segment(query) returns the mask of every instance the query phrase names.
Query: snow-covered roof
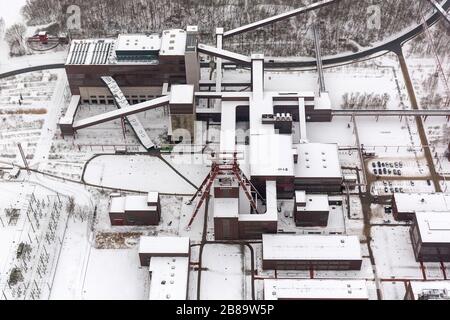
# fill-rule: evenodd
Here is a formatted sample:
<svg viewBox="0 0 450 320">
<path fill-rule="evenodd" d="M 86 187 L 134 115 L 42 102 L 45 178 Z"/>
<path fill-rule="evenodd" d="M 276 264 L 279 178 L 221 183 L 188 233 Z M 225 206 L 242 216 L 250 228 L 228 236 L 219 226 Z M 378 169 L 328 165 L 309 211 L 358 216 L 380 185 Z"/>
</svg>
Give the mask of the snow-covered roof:
<svg viewBox="0 0 450 320">
<path fill-rule="evenodd" d="M 306 205 L 306 201 L 307 197 L 306 196 L 306 192 L 304 191 L 295 191 L 295 203 L 298 204 L 302 204 Z"/>
<path fill-rule="evenodd" d="M 114 45 L 116 41 L 115 39 L 88 39 L 84 40 L 72 40 L 71 45 L 66 63 L 68 65 L 103 65 L 109 63 L 109 59 L 112 53 Z"/>
<path fill-rule="evenodd" d="M 187 35 L 186 31 L 181 29 L 173 29 L 171 30 L 167 30 L 163 31 L 161 45 L 160 56 L 181 56 L 185 54 L 186 43 Z"/>
<path fill-rule="evenodd" d="M 326 300 L 333 299 L 344 300 L 349 299 L 368 300 L 369 298 L 366 281 L 362 280 L 316 280 L 284 279 L 266 279 L 264 282 L 264 300 L 315 299 L 322 299 Z"/>
<path fill-rule="evenodd" d="M 257 176 L 276 177 L 281 176 L 294 177 L 294 166 L 292 142 L 292 135 L 266 134 L 262 135 L 252 135 L 250 142 L 250 154 L 251 176 Z"/>
<path fill-rule="evenodd" d="M 320 235 L 303 235 L 265 234 L 263 237 L 263 259 L 268 260 L 362 260 L 360 243 L 357 236 L 350 236 L 330 235 L 326 236 Z"/>
<path fill-rule="evenodd" d="M 295 166 L 295 177 L 302 178 L 342 178 L 342 173 L 339 159 L 338 148 L 337 144 L 309 143 L 296 145 L 298 152 L 298 162 Z"/>
<path fill-rule="evenodd" d="M 415 300 L 419 300 L 419 295 L 428 294 L 432 293 L 433 292 L 430 292 L 435 290 L 442 294 L 447 295 L 447 298 L 450 298 L 450 281 L 411 281 L 410 284 L 411 289 L 414 296 Z"/>
<path fill-rule="evenodd" d="M 328 93 L 324 92 L 321 92 L 320 95 L 315 98 L 315 109 L 318 110 L 328 110 L 332 109 L 331 100 Z"/>
<path fill-rule="evenodd" d="M 306 195 L 306 206 L 297 206 L 297 211 L 315 212 L 328 212 L 329 210 L 329 200 L 328 195 L 321 195 L 317 194 L 319 195 Z"/>
<path fill-rule="evenodd" d="M 149 267 L 149 272 L 151 272 L 151 277 L 149 295 L 149 300 L 186 300 L 187 298 L 188 279 L 189 267 L 189 257 L 151 257 Z"/>
<path fill-rule="evenodd" d="M 415 214 L 421 238 L 423 243 L 450 243 L 450 211 L 448 212 L 417 212 Z"/>
<path fill-rule="evenodd" d="M 435 212 L 450 211 L 450 194 L 440 193 L 395 193 L 394 198 L 396 206 L 398 212 L 407 213 L 413 213 L 417 211 L 433 211 Z"/>
<path fill-rule="evenodd" d="M 125 200 L 125 211 L 153 211 L 157 209 L 156 206 L 149 206 L 147 202 L 147 196 L 127 196 Z"/>
<path fill-rule="evenodd" d="M 156 204 L 158 202 L 159 194 L 158 192 L 149 192 L 147 198 L 147 202 L 151 204 Z"/>
<path fill-rule="evenodd" d="M 125 197 L 112 197 L 111 200 L 110 209 L 110 213 L 124 213 L 125 209 Z"/>
<path fill-rule="evenodd" d="M 192 85 L 172 85 L 170 91 L 170 104 L 187 104 L 192 105 L 194 102 L 194 86 Z"/>
<path fill-rule="evenodd" d="M 117 40 L 115 49 L 120 52 L 121 51 L 159 51 L 161 47 L 161 37 L 157 34 L 146 35 L 142 34 L 120 34 Z"/>
<path fill-rule="evenodd" d="M 189 237 L 178 237 L 156 236 L 141 236 L 140 240 L 139 249 L 139 253 L 148 254 L 154 256 L 168 256 L 172 255 L 181 256 L 189 256 Z"/>
<path fill-rule="evenodd" d="M 239 214 L 239 199 L 237 198 L 215 198 L 214 201 L 214 217 L 227 218 L 238 218 Z"/>
<path fill-rule="evenodd" d="M 77 110 L 80 103 L 81 97 L 80 95 L 72 95 L 69 105 L 66 111 L 64 116 L 60 119 L 59 124 L 71 124 L 74 122 L 74 118 Z"/>
</svg>

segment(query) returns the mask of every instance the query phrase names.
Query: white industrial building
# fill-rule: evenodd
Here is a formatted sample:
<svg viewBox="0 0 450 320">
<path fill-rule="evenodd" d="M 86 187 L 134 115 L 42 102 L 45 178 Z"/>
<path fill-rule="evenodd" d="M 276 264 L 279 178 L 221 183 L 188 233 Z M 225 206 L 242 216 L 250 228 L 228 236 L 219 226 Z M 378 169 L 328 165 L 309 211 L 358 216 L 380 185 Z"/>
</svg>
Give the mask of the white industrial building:
<svg viewBox="0 0 450 320">
<path fill-rule="evenodd" d="M 366 281 L 362 280 L 323 280 L 315 279 L 311 280 L 295 279 L 264 279 L 264 299 L 267 300 L 369 300 L 369 293 L 366 285 Z"/>
</svg>

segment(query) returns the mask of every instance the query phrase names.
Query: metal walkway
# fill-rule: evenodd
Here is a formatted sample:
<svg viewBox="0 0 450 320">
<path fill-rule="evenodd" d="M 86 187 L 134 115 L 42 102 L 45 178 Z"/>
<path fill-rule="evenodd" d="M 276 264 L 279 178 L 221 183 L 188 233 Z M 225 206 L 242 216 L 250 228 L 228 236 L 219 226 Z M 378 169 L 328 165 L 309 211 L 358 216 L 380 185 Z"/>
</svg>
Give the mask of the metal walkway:
<svg viewBox="0 0 450 320">
<path fill-rule="evenodd" d="M 228 60 L 243 65 L 251 65 L 252 61 L 250 57 L 240 54 L 232 52 L 227 50 L 221 49 L 215 47 L 202 44 L 198 44 L 198 52 Z"/>
<path fill-rule="evenodd" d="M 94 116 L 74 122 L 73 127 L 74 130 L 77 130 L 89 127 L 94 125 L 99 124 L 131 115 L 142 112 L 148 110 L 154 109 L 169 104 L 170 96 L 162 96 L 164 97 L 157 98 L 121 109 L 115 110 L 109 112 Z"/>
<path fill-rule="evenodd" d="M 450 109 L 446 110 L 333 110 L 332 113 L 333 116 L 420 116 L 424 117 L 435 116 L 441 116 L 450 117 Z"/>
<path fill-rule="evenodd" d="M 317 69 L 319 77 L 319 86 L 320 92 L 326 92 L 325 82 L 324 77 L 322 59 L 321 49 L 320 42 L 320 34 L 319 25 L 314 25 L 313 29 L 314 33 L 314 38 L 316 57 L 317 65 Z"/>
<path fill-rule="evenodd" d="M 435 0 L 429 0 L 429 1 L 437 10 L 443 17 L 449 25 L 450 27 L 450 15 L 444 8 L 444 7 Z"/>
<path fill-rule="evenodd" d="M 340 1 L 341 0 L 325 0 L 323 1 L 319 1 L 301 8 L 300 8 L 287 12 L 271 17 L 261 20 L 257 22 L 251 23 L 226 32 L 223 35 L 224 38 L 230 37 L 263 27 L 264 26 L 268 25 L 290 18 L 307 12 L 315 10 Z"/>
<path fill-rule="evenodd" d="M 120 109 L 126 109 L 130 106 L 125 96 L 115 80 L 109 76 L 104 76 L 100 78 L 105 84 L 113 97 L 117 107 Z M 146 132 L 144 127 L 141 123 L 137 116 L 138 115 L 127 115 L 126 119 L 132 128 L 142 145 L 148 150 L 155 147 L 155 146 Z"/>
</svg>

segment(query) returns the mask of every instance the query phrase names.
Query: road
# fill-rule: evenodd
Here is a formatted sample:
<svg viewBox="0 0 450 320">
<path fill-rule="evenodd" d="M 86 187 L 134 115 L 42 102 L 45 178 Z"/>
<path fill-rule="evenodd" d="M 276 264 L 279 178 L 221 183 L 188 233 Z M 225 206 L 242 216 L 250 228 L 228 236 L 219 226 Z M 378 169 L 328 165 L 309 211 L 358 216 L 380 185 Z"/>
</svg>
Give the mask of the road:
<svg viewBox="0 0 450 320">
<path fill-rule="evenodd" d="M 436 192 L 443 192 L 440 184 L 441 178 L 437 171 L 435 167 L 431 149 L 430 149 L 427 137 L 422 118 L 419 116 L 415 117 L 417 127 L 421 142 L 428 165 L 431 173 L 431 177 L 433 181 Z M 413 84 L 411 79 L 406 61 L 401 47 L 398 47 L 395 51 L 398 57 L 404 79 L 410 100 L 413 110 L 419 110 L 419 107 Z"/>
</svg>

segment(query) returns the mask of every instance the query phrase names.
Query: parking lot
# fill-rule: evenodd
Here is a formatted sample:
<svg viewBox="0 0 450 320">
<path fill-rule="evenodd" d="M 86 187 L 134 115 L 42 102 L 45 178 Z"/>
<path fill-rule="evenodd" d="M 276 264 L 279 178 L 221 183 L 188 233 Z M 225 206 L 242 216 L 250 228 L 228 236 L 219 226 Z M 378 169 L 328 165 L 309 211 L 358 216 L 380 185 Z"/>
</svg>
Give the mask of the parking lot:
<svg viewBox="0 0 450 320">
<path fill-rule="evenodd" d="M 395 193 L 404 193 L 427 192 L 435 192 L 433 184 L 431 180 L 397 180 L 395 181 L 381 180 L 373 183 L 371 187 L 371 191 L 372 195 L 377 196 L 389 196 Z"/>
</svg>

